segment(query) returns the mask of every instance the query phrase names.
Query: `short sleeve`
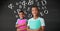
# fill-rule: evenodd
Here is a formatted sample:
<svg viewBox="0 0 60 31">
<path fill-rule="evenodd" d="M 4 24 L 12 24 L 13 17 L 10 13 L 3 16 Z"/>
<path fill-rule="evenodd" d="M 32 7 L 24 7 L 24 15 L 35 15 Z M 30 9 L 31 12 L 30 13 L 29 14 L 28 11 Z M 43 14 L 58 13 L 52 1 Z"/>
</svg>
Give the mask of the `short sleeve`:
<svg viewBox="0 0 60 31">
<path fill-rule="evenodd" d="M 45 23 L 43 18 L 40 19 L 41 25 L 41 26 L 45 26 Z"/>
<path fill-rule="evenodd" d="M 30 20 L 28 20 L 27 26 L 29 26 L 29 24 Z"/>
<path fill-rule="evenodd" d="M 18 23 L 18 18 L 16 23 L 17 25 Z"/>
</svg>

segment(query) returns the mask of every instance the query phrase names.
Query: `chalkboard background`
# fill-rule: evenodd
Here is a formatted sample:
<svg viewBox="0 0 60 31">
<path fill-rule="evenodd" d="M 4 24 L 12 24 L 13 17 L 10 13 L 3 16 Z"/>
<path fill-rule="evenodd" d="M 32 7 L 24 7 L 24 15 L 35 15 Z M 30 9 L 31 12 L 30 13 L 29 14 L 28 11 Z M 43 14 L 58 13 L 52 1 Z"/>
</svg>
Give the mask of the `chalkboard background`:
<svg viewBox="0 0 60 31">
<path fill-rule="evenodd" d="M 16 0 L 0 0 L 0 31 L 16 31 L 15 27 L 15 23 L 17 18 L 15 15 L 17 14 L 13 12 L 15 11 L 13 10 L 17 10 L 15 8 L 13 9 L 9 9 L 8 7 L 9 3 L 13 3 L 14 4 L 13 2 L 16 2 Z M 55 0 L 45 0 L 47 1 L 47 5 L 46 6 L 49 12 L 48 14 L 45 14 L 42 16 L 41 17 L 45 18 L 46 27 L 46 31 L 58 31 L 60 28 L 60 24 L 59 26 L 60 22 L 59 19 L 59 15 L 60 11 L 59 13 L 60 7 L 59 9 L 60 6 L 59 1 Z M 17 0 L 17 2 L 18 2 L 18 1 Z M 30 11 L 30 13 L 31 13 L 31 12 Z"/>
</svg>

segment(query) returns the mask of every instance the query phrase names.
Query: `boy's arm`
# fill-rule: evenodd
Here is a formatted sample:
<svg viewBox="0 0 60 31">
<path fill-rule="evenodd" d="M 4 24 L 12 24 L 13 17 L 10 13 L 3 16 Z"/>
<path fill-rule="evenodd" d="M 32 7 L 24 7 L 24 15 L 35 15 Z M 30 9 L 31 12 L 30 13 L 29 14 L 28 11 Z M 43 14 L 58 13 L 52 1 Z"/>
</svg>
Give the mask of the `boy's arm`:
<svg viewBox="0 0 60 31">
<path fill-rule="evenodd" d="M 18 27 L 18 24 L 16 24 L 15 27 Z"/>
<path fill-rule="evenodd" d="M 27 24 L 27 31 L 34 31 L 30 29 L 29 24 Z"/>
<path fill-rule="evenodd" d="M 20 25 L 16 24 L 15 26 L 16 28 L 23 25 L 27 25 L 25 24 L 18 24 Z"/>
<path fill-rule="evenodd" d="M 27 31 L 32 31 L 29 26 L 30 26 L 29 22 L 30 24 L 30 20 L 29 18 L 27 25 Z"/>
<path fill-rule="evenodd" d="M 15 27 L 20 27 L 18 26 L 27 25 L 25 24 L 20 24 L 18 25 L 17 23 Z"/>
<path fill-rule="evenodd" d="M 15 27 L 17 27 L 21 26 L 21 24 L 17 24 L 19 23 L 17 21 Z"/>
<path fill-rule="evenodd" d="M 31 31 L 33 30 L 30 30 L 29 26 L 27 26 L 27 31 Z"/>
<path fill-rule="evenodd" d="M 18 19 L 15 26 L 16 27 L 20 27 L 18 26 L 27 25 L 25 23 L 23 24 L 18 24 Z"/>
<path fill-rule="evenodd" d="M 39 19 L 41 20 L 41 26 L 40 30 L 43 31 L 45 31 L 45 22 L 43 18 Z"/>
<path fill-rule="evenodd" d="M 19 24 L 20 25 L 17 24 L 14 26 L 17 27 L 22 26 Z"/>
<path fill-rule="evenodd" d="M 27 26 L 27 29 L 29 29 L 29 26 Z"/>
<path fill-rule="evenodd" d="M 26 25 L 27 27 L 27 24 L 25 23 L 23 24 L 19 24 L 22 25 Z"/>
<path fill-rule="evenodd" d="M 45 31 L 45 26 L 41 26 L 40 31 Z"/>
<path fill-rule="evenodd" d="M 28 19 L 27 27 L 27 31 L 29 31 L 30 30 L 29 25 L 29 21 Z"/>
<path fill-rule="evenodd" d="M 15 26 L 16 27 L 18 27 L 18 18 Z"/>
<path fill-rule="evenodd" d="M 29 22 L 28 21 L 27 27 L 27 31 L 31 31 L 29 26 Z"/>
</svg>

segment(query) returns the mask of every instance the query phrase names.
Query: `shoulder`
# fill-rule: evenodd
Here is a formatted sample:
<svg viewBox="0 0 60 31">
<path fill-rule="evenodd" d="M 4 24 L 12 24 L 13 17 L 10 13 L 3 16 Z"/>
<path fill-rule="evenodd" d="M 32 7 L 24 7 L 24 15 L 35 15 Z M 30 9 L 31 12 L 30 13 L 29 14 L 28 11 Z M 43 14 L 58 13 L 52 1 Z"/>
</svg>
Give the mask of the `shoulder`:
<svg viewBox="0 0 60 31">
<path fill-rule="evenodd" d="M 42 25 L 43 24 L 45 23 L 44 18 L 40 18 L 42 17 L 39 18 Z"/>
<path fill-rule="evenodd" d="M 44 20 L 44 18 L 40 17 L 39 18 L 40 20 Z"/>
<path fill-rule="evenodd" d="M 17 21 L 20 20 L 18 17 Z"/>
</svg>

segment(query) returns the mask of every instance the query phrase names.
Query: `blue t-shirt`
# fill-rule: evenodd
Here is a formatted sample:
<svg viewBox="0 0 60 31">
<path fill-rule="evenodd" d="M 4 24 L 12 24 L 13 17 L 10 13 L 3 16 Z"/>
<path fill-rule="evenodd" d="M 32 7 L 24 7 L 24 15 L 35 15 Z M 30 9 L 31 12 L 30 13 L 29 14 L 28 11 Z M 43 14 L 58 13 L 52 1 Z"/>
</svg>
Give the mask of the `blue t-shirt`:
<svg viewBox="0 0 60 31">
<path fill-rule="evenodd" d="M 45 26 L 44 19 L 39 17 L 36 19 L 32 18 L 28 20 L 28 26 L 31 27 L 29 28 L 33 30 L 38 29 L 42 26 Z"/>
</svg>

